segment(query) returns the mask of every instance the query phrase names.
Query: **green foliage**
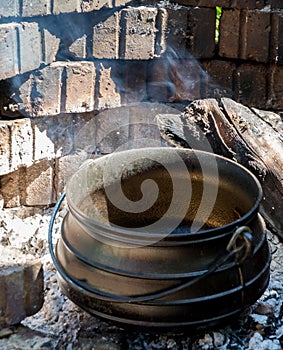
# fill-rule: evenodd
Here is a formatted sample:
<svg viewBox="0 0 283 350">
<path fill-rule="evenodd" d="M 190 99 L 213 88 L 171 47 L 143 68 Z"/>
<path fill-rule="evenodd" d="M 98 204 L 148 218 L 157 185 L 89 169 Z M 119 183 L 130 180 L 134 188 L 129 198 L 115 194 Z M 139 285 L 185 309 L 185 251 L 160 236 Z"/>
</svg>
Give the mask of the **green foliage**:
<svg viewBox="0 0 283 350">
<path fill-rule="evenodd" d="M 216 21 L 215 38 L 215 42 L 218 43 L 219 39 L 219 34 L 220 20 L 222 13 L 222 7 L 216 6 Z"/>
</svg>

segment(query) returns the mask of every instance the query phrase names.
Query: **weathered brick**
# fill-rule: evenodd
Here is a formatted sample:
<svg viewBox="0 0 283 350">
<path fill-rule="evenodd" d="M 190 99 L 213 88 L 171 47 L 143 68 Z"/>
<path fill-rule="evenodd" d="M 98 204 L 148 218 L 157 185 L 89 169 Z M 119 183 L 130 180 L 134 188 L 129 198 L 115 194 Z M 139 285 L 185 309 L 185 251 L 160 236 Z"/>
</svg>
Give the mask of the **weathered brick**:
<svg viewBox="0 0 283 350">
<path fill-rule="evenodd" d="M 1 286 L 0 301 L 0 327 L 13 325 L 18 323 L 28 316 L 31 316 L 40 310 L 43 304 L 44 298 L 44 294 L 43 271 L 42 264 L 39 260 L 35 260 L 31 255 L 26 256 L 17 249 L 9 247 L 1 247 L 1 254 L 0 285 Z"/>
<path fill-rule="evenodd" d="M 43 49 L 43 58 L 42 56 L 43 61 L 46 65 L 51 63 L 55 61 L 58 50 L 59 49 L 60 39 L 54 35 L 50 33 L 47 29 L 43 29 L 42 33 Z"/>
<path fill-rule="evenodd" d="M 86 152 L 90 156 L 96 153 L 96 119 L 94 113 L 82 113 L 77 115 L 73 117 L 74 121 L 74 150 L 77 152 Z"/>
<path fill-rule="evenodd" d="M 81 152 L 77 154 L 72 154 L 61 157 L 57 159 L 56 164 L 56 178 L 57 185 L 56 187 L 57 197 L 58 199 L 64 190 L 66 184 L 73 174 L 77 171 L 84 161 L 88 159 L 88 156 L 86 152 Z"/>
<path fill-rule="evenodd" d="M 64 67 L 64 63 L 60 62 L 55 62 L 50 65 L 36 72 L 36 74 L 32 76 L 33 84 L 33 88 L 31 92 L 29 105 L 31 109 L 30 115 L 36 117 L 40 116 L 55 115 L 59 114 L 61 109 L 61 84 L 62 74 Z"/>
<path fill-rule="evenodd" d="M 13 23 L 8 24 L 1 24 L 0 27 L 0 80 L 9 78 L 19 73 L 18 49 L 16 28 L 17 24 Z"/>
<path fill-rule="evenodd" d="M 94 26 L 93 31 L 93 57 L 97 58 L 101 58 L 112 59 L 118 58 L 119 54 L 118 52 L 119 42 L 119 13 L 115 11 L 112 15 L 105 20 L 100 22 Z"/>
<path fill-rule="evenodd" d="M 114 2 L 114 7 L 121 7 L 126 5 L 132 1 L 133 0 L 113 0 Z"/>
<path fill-rule="evenodd" d="M 17 207 L 21 205 L 21 189 L 23 178 L 21 169 L 18 169 L 18 170 L 11 172 L 8 174 L 0 176 L 0 192 L 1 196 L 4 200 L 4 207 L 10 208 Z"/>
<path fill-rule="evenodd" d="M 278 9 L 282 9 L 283 7 L 282 1 L 280 0 L 267 0 L 266 3 L 267 7 L 269 5 L 272 7 L 270 8 Z"/>
<path fill-rule="evenodd" d="M 110 0 L 82 0 L 80 5 L 81 7 L 82 12 L 89 12 L 94 10 L 98 10 L 102 8 L 111 8 L 112 6 L 112 1 Z"/>
<path fill-rule="evenodd" d="M 277 57 L 275 57 L 275 60 L 279 63 L 277 64 L 283 65 L 283 16 L 282 14 L 278 14 L 278 30 L 277 51 Z"/>
<path fill-rule="evenodd" d="M 80 0 L 54 0 L 53 5 L 53 14 L 67 13 L 74 12 L 79 12 L 81 11 L 80 4 Z"/>
<path fill-rule="evenodd" d="M 11 89 L 10 99 L 6 102 L 13 101 L 14 104 L 11 106 L 9 104 L 4 106 L 4 113 L 8 112 L 7 113 L 9 117 L 11 107 L 17 114 L 18 117 L 22 115 L 27 116 L 32 115 L 32 110 L 33 106 L 32 106 L 30 98 L 33 85 L 33 76 L 29 75 L 24 77 L 20 76 L 13 78 L 10 83 L 10 91 Z"/>
<path fill-rule="evenodd" d="M 142 101 L 147 99 L 147 62 L 141 61 L 128 61 L 124 66 L 124 87 L 122 96 L 124 96 L 122 100 L 124 104 Z"/>
<path fill-rule="evenodd" d="M 187 40 L 188 34 L 187 30 L 188 22 L 188 13 L 189 13 L 187 8 L 182 7 L 178 9 L 160 9 L 158 13 L 157 22 L 160 28 L 158 33 L 156 35 L 157 40 L 156 45 L 155 51 L 157 56 L 161 54 L 166 51 L 166 54 L 172 56 L 172 58 L 183 58 L 187 57 L 188 53 L 187 46 Z"/>
<path fill-rule="evenodd" d="M 201 97 L 200 92 L 200 88 L 201 72 L 199 64 L 196 60 L 176 60 L 169 68 L 169 74 L 171 90 L 169 93 L 169 101 L 172 102 L 182 101 L 198 99 Z"/>
<path fill-rule="evenodd" d="M 243 104 L 250 106 L 255 106 L 259 108 L 266 108 L 267 99 L 266 98 L 266 67 L 263 65 L 254 65 L 245 63 L 240 65 L 236 72 L 236 90 L 237 100 Z"/>
<path fill-rule="evenodd" d="M 216 60 L 210 60 L 208 61 L 202 62 L 202 66 L 205 70 L 205 74 L 203 74 L 203 79 L 202 96 L 203 98 L 212 97 L 222 97 L 224 96 L 229 97 L 233 97 L 234 77 L 236 69 L 236 64 L 235 62 Z"/>
<path fill-rule="evenodd" d="M 11 135 L 10 130 L 10 123 L 12 122 L 1 120 L 0 121 L 0 176 L 9 172 L 10 170 L 10 158 L 11 146 L 10 139 Z"/>
<path fill-rule="evenodd" d="M 143 102 L 141 103 L 137 103 L 129 106 L 130 124 L 130 148 L 155 147 L 161 147 L 162 143 L 161 139 L 160 130 L 157 125 L 156 116 L 159 114 L 176 114 L 180 112 L 164 104 L 156 103 Z"/>
<path fill-rule="evenodd" d="M 14 120 L 11 124 L 11 169 L 16 169 L 23 165 L 31 165 L 33 160 L 33 139 L 31 123 L 30 119 L 25 118 L 21 119 Z"/>
<path fill-rule="evenodd" d="M 72 114 L 62 114 L 53 117 L 53 125 L 49 125 L 49 134 L 51 138 L 54 143 L 56 158 L 70 154 L 74 151 L 74 123 Z"/>
<path fill-rule="evenodd" d="M 221 19 L 220 24 L 219 49 L 219 54 L 221 57 L 238 58 L 239 52 L 239 45 L 240 23 L 240 11 L 235 9 L 231 10 L 223 10 Z"/>
<path fill-rule="evenodd" d="M 46 158 L 51 159 L 55 157 L 55 147 L 57 138 L 56 133 L 57 135 L 57 128 L 55 124 L 53 119 L 57 117 L 52 118 L 48 117 L 43 117 L 41 118 L 35 118 L 31 119 L 31 123 L 33 132 L 33 151 L 34 155 L 33 157 L 34 161 L 40 160 Z"/>
<path fill-rule="evenodd" d="M 97 74 L 98 85 L 98 89 L 95 96 L 95 109 L 99 110 L 107 108 L 112 108 L 117 107 L 121 105 L 121 96 L 118 90 L 120 82 L 119 81 L 119 76 L 117 80 L 115 69 L 115 65 L 113 67 L 100 64 L 97 68 L 98 73 Z M 113 75 L 112 73 L 113 70 Z"/>
<path fill-rule="evenodd" d="M 269 1 L 259 0 L 176 0 L 176 4 L 177 3 L 188 6 L 210 7 L 214 7 L 219 6 L 225 8 L 236 8 L 240 9 L 244 8 L 253 9 L 261 9 L 265 7 L 267 2 L 270 2 L 274 0 Z"/>
<path fill-rule="evenodd" d="M 83 36 L 77 39 L 70 45 L 69 50 L 74 56 L 78 58 L 85 59 L 86 57 L 86 53 L 87 49 L 86 47 L 87 37 L 88 36 L 84 35 Z"/>
<path fill-rule="evenodd" d="M 283 107 L 283 67 L 281 66 L 275 66 L 275 65 L 270 68 L 269 76 L 271 87 L 270 85 L 269 97 L 270 101 L 269 102 L 269 107 L 273 109 L 283 110 Z"/>
<path fill-rule="evenodd" d="M 189 48 L 189 52 L 193 57 L 198 58 L 209 58 L 214 56 L 215 50 L 215 35 L 216 15 L 216 11 L 214 7 L 213 9 L 207 8 L 200 8 L 196 7 L 191 9 L 190 10 L 188 26 Z"/>
<path fill-rule="evenodd" d="M 51 14 L 51 0 L 36 0 L 32 1 L 28 0 L 22 0 L 22 16 L 25 17 L 30 17 L 46 15 Z"/>
<path fill-rule="evenodd" d="M 234 6 L 241 9 L 259 9 L 264 7 L 265 5 L 265 1 L 263 0 L 236 0 L 236 2 L 234 5 L 232 0 L 230 3 L 230 6 Z"/>
<path fill-rule="evenodd" d="M 245 31 L 244 35 L 239 39 L 241 40 L 240 45 L 241 49 L 239 58 L 257 61 L 258 62 L 267 62 L 269 58 L 269 40 L 271 27 L 270 18 L 270 13 L 257 11 L 248 11 L 247 14 L 243 20 L 245 23 Z"/>
<path fill-rule="evenodd" d="M 42 51 L 41 42 L 41 38 L 37 22 L 32 23 L 22 22 L 18 27 L 19 37 L 20 73 L 27 72 L 39 68 L 41 61 Z"/>
<path fill-rule="evenodd" d="M 0 2 L 0 18 L 3 17 L 16 17 L 20 15 L 20 7 L 19 0 L 6 0 Z"/>
<path fill-rule="evenodd" d="M 150 59 L 154 57 L 155 47 L 155 38 L 156 30 L 155 25 L 156 21 L 157 9 L 155 8 L 144 7 L 142 8 L 128 8 L 121 11 L 121 28 L 122 28 L 120 40 L 120 50 L 119 57 L 126 59 Z"/>
<path fill-rule="evenodd" d="M 176 0 L 176 4 L 177 3 L 188 6 L 201 6 L 208 7 L 223 6 L 221 7 L 227 6 L 225 7 L 230 6 L 230 0 L 191 0 Z"/>
<path fill-rule="evenodd" d="M 94 97 L 95 75 L 95 68 L 93 62 L 70 62 L 66 64 L 66 95 L 65 112 L 70 113 L 75 113 L 91 111 L 94 109 Z"/>
<path fill-rule="evenodd" d="M 148 75 L 147 84 L 148 96 L 149 100 L 164 102 L 168 100 L 168 95 L 170 87 L 168 72 L 168 68 L 169 62 L 165 59 L 160 59 L 149 62 L 149 71 Z"/>
<path fill-rule="evenodd" d="M 101 154 L 107 154 L 117 150 L 128 149 L 129 143 L 129 129 L 130 121 L 129 106 L 121 106 L 123 107 L 115 108 L 111 109 L 100 112 L 97 116 L 97 143 L 98 149 Z"/>
<path fill-rule="evenodd" d="M 54 197 L 55 197 L 53 185 L 53 160 L 43 159 L 26 168 L 25 181 L 25 187 L 24 192 L 22 195 L 21 201 L 23 205 L 31 206 L 48 205 L 53 204 L 55 201 Z"/>
</svg>

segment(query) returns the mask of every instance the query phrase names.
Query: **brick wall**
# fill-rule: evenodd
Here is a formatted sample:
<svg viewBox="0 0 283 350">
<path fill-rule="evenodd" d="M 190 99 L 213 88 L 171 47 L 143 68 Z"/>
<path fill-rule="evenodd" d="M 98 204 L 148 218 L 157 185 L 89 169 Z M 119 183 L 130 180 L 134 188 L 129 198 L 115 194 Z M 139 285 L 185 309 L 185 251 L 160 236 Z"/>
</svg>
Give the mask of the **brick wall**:
<svg viewBox="0 0 283 350">
<path fill-rule="evenodd" d="M 225 95 L 245 104 L 265 109 L 283 110 L 283 6 L 281 1 L 269 0 L 214 0 L 178 0 L 179 5 L 166 3 L 152 3 L 145 6 L 134 5 L 126 0 L 84 0 L 8 0 L 0 3 L 0 193 L 6 206 L 53 204 L 61 192 L 68 177 L 88 156 L 85 152 L 87 145 L 81 145 L 84 138 L 75 132 L 82 123 L 93 127 L 95 136 L 102 125 L 97 125 L 96 115 L 103 110 L 141 101 L 176 103 L 202 98 Z M 216 6 L 222 6 L 219 41 L 215 41 L 216 17 Z"/>
</svg>

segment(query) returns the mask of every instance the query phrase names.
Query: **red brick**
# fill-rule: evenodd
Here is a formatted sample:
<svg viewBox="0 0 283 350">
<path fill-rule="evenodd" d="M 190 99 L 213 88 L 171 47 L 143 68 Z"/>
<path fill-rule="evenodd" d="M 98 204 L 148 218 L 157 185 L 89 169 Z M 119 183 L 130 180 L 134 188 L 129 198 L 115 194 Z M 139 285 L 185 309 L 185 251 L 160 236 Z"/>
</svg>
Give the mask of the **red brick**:
<svg viewBox="0 0 283 350">
<path fill-rule="evenodd" d="M 237 59 L 239 55 L 239 45 L 240 23 L 240 10 L 223 10 L 221 19 L 220 24 L 219 49 L 219 55 L 222 57 L 233 58 Z"/>
<path fill-rule="evenodd" d="M 0 80 L 9 78 L 19 73 L 19 64 L 17 52 L 18 47 L 17 44 L 17 37 L 16 28 L 17 24 L 13 23 L 8 24 L 1 24 L 0 27 Z"/>
<path fill-rule="evenodd" d="M 66 95 L 65 112 L 70 113 L 77 113 L 91 111 L 94 109 L 94 97 L 95 75 L 95 68 L 92 62 L 70 62 L 66 64 Z"/>
<path fill-rule="evenodd" d="M 156 21 L 157 9 L 153 8 L 148 8 L 144 7 L 142 8 L 128 8 L 121 11 L 121 24 L 122 30 L 120 40 L 120 52 L 119 57 L 126 59 L 150 59 L 154 57 L 155 43 L 155 36 L 156 30 L 155 25 Z"/>
<path fill-rule="evenodd" d="M 237 70 L 236 75 L 236 90 L 237 100 L 243 104 L 250 106 L 255 106 L 258 108 L 266 108 L 267 99 L 266 96 L 266 83 L 267 85 L 266 77 L 267 73 L 266 71 L 266 67 L 263 65 L 241 64 Z"/>
<path fill-rule="evenodd" d="M 93 31 L 93 57 L 97 58 L 101 58 L 112 59 L 118 58 L 119 54 L 118 52 L 119 40 L 119 13 L 115 12 L 109 17 L 105 20 L 100 22 L 94 26 Z"/>
</svg>

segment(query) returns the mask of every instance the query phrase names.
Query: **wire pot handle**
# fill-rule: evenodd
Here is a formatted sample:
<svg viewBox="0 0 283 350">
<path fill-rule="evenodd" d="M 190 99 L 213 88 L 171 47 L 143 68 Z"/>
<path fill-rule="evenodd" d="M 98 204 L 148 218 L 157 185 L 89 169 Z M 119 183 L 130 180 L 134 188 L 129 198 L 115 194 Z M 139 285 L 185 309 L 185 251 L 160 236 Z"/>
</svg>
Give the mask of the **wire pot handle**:
<svg viewBox="0 0 283 350">
<path fill-rule="evenodd" d="M 128 296 L 118 295 L 111 293 L 104 292 L 96 288 L 91 288 L 91 297 L 95 297 L 101 300 L 113 302 L 141 303 L 145 303 L 168 296 L 189 287 L 203 279 L 219 269 L 230 259 L 234 257 L 237 264 L 242 264 L 247 257 L 251 254 L 252 248 L 252 242 L 253 238 L 251 229 L 247 226 L 239 226 L 234 232 L 226 248 L 225 254 L 221 257 L 216 259 L 203 274 L 185 282 L 183 282 L 177 286 L 168 288 L 158 292 L 137 296 Z M 53 228 L 57 213 L 66 195 L 65 191 L 58 200 L 54 208 L 51 218 L 48 233 L 48 244 L 51 257 L 57 270 L 70 284 L 78 286 L 77 284 L 68 277 L 56 258 L 53 245 Z"/>
</svg>

